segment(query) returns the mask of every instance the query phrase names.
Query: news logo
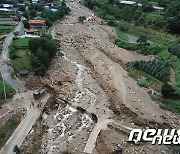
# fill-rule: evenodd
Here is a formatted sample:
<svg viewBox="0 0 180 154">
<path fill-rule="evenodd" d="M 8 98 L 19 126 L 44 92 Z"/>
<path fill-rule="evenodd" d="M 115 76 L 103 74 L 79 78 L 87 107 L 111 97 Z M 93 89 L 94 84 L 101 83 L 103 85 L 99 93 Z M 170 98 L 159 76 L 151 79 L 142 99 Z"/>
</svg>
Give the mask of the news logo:
<svg viewBox="0 0 180 154">
<path fill-rule="evenodd" d="M 141 129 L 133 129 L 130 134 L 129 137 L 128 141 L 133 142 L 136 144 L 137 144 L 141 141 L 150 142 L 152 143 L 152 145 L 158 144 L 169 145 L 173 144 L 174 145 L 179 145 L 180 143 L 180 129 L 176 131 L 175 129 L 170 129 L 172 130 L 167 129 L 163 130 L 164 129 L 148 129 L 143 132 Z"/>
</svg>

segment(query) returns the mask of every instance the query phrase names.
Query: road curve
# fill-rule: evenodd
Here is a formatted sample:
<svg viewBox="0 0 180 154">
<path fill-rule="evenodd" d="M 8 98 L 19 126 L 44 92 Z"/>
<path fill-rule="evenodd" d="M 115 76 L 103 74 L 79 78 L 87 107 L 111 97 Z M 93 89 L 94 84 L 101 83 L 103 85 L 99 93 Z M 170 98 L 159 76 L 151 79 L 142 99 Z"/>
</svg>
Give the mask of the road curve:
<svg viewBox="0 0 180 154">
<path fill-rule="evenodd" d="M 1 76 L 4 78 L 5 82 L 15 90 L 21 92 L 25 91 L 26 90 L 23 84 L 20 80 L 16 79 L 12 79 L 12 76 L 11 75 L 13 72 L 14 71 L 12 67 L 8 64 L 9 60 L 9 47 L 11 44 L 13 40 L 13 32 L 11 32 L 5 39 L 4 43 L 3 44 L 2 52 L 0 56 L 0 68 Z M 24 31 L 24 27 L 22 22 L 20 22 L 16 27 L 14 31 L 14 32 L 17 31 L 19 32 L 19 35 L 23 35 Z"/>
<path fill-rule="evenodd" d="M 95 146 L 96 140 L 101 130 L 105 129 L 107 128 L 107 124 L 111 122 L 113 122 L 113 121 L 112 119 L 108 119 L 105 117 L 100 117 L 98 120 L 97 124 L 96 124 L 91 133 L 85 147 L 84 152 L 90 154 L 92 153 Z"/>
</svg>

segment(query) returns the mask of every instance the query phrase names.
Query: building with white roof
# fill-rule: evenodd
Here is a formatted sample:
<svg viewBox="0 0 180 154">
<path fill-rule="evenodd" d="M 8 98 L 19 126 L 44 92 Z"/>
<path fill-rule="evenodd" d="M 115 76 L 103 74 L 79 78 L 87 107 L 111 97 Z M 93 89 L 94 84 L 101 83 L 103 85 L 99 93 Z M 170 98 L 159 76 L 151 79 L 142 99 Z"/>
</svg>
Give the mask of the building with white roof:
<svg viewBox="0 0 180 154">
<path fill-rule="evenodd" d="M 136 2 L 132 1 L 119 1 L 120 4 L 131 5 L 136 4 Z"/>
<path fill-rule="evenodd" d="M 132 1 L 128 1 L 120 0 L 119 3 L 119 4 L 128 5 L 136 5 L 137 4 L 137 6 L 142 7 L 142 4 L 140 3 L 135 3 L 137 2 Z M 153 9 L 157 11 L 162 11 L 165 9 L 162 7 L 153 6 Z"/>
</svg>

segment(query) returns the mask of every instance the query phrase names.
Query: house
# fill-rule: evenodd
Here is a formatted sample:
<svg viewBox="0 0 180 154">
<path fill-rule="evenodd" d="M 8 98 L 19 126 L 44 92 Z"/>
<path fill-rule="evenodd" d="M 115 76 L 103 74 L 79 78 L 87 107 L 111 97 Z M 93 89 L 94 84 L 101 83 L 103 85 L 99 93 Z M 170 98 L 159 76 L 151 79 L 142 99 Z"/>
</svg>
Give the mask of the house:
<svg viewBox="0 0 180 154">
<path fill-rule="evenodd" d="M 28 23 L 30 25 L 30 29 L 41 29 L 46 27 L 46 23 L 45 20 L 41 19 L 43 20 L 29 20 Z"/>
<path fill-rule="evenodd" d="M 53 8 L 49 10 L 52 12 L 55 13 L 57 12 L 57 9 Z"/>
<path fill-rule="evenodd" d="M 25 4 L 23 3 L 19 3 L 16 5 L 21 6 L 25 6 Z"/>
<path fill-rule="evenodd" d="M 44 5 L 44 8 L 53 8 L 54 6 L 54 4 L 52 3 L 48 3 Z"/>
<path fill-rule="evenodd" d="M 153 9 L 160 12 L 164 11 L 164 8 L 162 7 L 153 6 Z"/>
<path fill-rule="evenodd" d="M 119 1 L 119 4 L 128 5 L 135 5 L 137 3 L 133 1 Z"/>
<path fill-rule="evenodd" d="M 25 32 L 25 34 L 33 34 L 37 31 L 33 29 L 30 30 L 26 29 Z"/>
<path fill-rule="evenodd" d="M 5 8 L 0 8 L 0 12 L 11 12 L 12 10 Z"/>
<path fill-rule="evenodd" d="M 3 9 L 4 8 L 8 8 L 8 9 L 13 7 L 13 5 L 9 4 L 2 4 Z"/>
<path fill-rule="evenodd" d="M 34 3 L 38 3 L 40 1 L 38 0 L 33 0 L 30 2 Z"/>
<path fill-rule="evenodd" d="M 119 3 L 119 4 L 124 5 L 137 5 L 139 8 L 143 6 L 142 5 L 141 3 L 137 3 L 133 1 L 125 1 L 127 0 L 123 1 L 125 0 L 120 0 Z M 163 9 L 165 8 L 161 7 L 153 6 L 153 9 L 156 11 L 160 11 L 160 12 L 165 10 Z"/>
</svg>

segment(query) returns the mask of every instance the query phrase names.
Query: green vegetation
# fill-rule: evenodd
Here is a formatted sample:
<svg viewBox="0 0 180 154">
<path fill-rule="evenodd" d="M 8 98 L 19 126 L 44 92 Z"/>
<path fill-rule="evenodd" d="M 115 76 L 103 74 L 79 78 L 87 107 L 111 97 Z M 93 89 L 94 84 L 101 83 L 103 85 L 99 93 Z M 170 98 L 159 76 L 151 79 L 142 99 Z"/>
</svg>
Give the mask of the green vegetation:
<svg viewBox="0 0 180 154">
<path fill-rule="evenodd" d="M 175 91 L 172 86 L 167 83 L 163 83 L 165 84 L 162 86 L 161 92 L 164 98 L 176 98 L 180 97 L 180 95 L 175 93 Z"/>
<path fill-rule="evenodd" d="M 71 10 L 70 9 L 66 4 L 64 0 L 63 0 L 60 5 L 57 11 L 58 12 L 53 12 L 48 9 L 46 9 L 43 11 L 42 12 L 42 17 L 45 18 L 47 26 L 49 27 L 53 25 L 51 24 L 57 20 L 61 19 L 62 18 L 66 15 L 70 13 Z"/>
<path fill-rule="evenodd" d="M 50 35 L 45 34 L 40 37 L 42 38 L 33 38 L 29 40 L 29 50 L 31 51 L 30 60 L 30 61 L 32 68 L 36 75 L 41 75 L 41 76 L 45 75 L 45 73 L 48 68 L 49 64 L 50 64 L 52 59 L 56 54 L 57 50 L 59 46 L 58 45 L 58 41 L 53 39 Z"/>
<path fill-rule="evenodd" d="M 97 15 L 106 20 L 106 16 L 108 15 L 113 16 L 114 19 L 118 20 L 124 20 L 132 23 L 136 25 L 140 25 L 146 27 L 153 27 L 157 29 L 163 29 L 172 33 L 180 33 L 180 28 L 179 24 L 180 18 L 179 11 L 180 5 L 180 1 L 174 0 L 167 0 L 165 4 L 162 0 L 156 0 L 155 6 L 159 5 L 158 4 L 164 7 L 166 11 L 163 13 L 156 13 L 153 8 L 154 3 L 145 0 L 143 1 L 139 1 L 142 5 L 142 7 L 138 7 L 137 5 L 131 5 L 129 6 L 125 5 L 120 5 L 118 1 L 116 0 L 103 0 L 105 1 L 99 0 L 85 0 L 85 1 L 84 5 L 91 9 L 94 9 Z"/>
<path fill-rule="evenodd" d="M 12 120 L 9 119 L 4 125 L 0 127 L 0 149 L 2 148 L 12 134 L 18 125 L 19 125 L 20 121 L 19 119 L 14 116 Z"/>
<path fill-rule="evenodd" d="M 120 41 L 124 41 L 128 42 L 129 40 L 127 33 L 124 32 L 119 29 L 121 28 L 116 27 L 116 31 L 118 39 L 122 40 Z"/>
<path fill-rule="evenodd" d="M 158 61 L 156 60 L 147 62 L 143 61 L 130 63 L 127 64 L 128 71 L 131 76 L 135 78 L 138 84 L 147 88 L 150 88 L 158 92 L 160 92 L 155 97 L 156 100 L 160 102 L 161 106 L 165 108 L 174 112 L 180 113 L 180 101 L 175 99 L 180 98 L 180 72 L 179 45 L 180 41 L 179 37 L 178 37 L 173 34 L 179 34 L 180 30 L 179 21 L 180 21 L 180 17 L 179 13 L 180 9 L 180 1 L 174 0 L 162 0 L 148 1 L 134 0 L 143 5 L 141 8 L 134 6 L 120 5 L 117 0 L 86 0 L 84 5 L 91 9 L 93 9 L 97 15 L 105 20 L 110 26 L 116 27 L 117 37 L 114 41 L 115 44 L 120 47 L 123 48 L 141 53 L 145 55 L 153 55 L 159 59 Z M 174 72 L 175 72 L 176 84 L 168 88 L 167 83 L 170 78 L 170 68 L 173 68 Z M 157 12 L 152 9 L 152 5 L 165 7 L 165 12 Z M 170 97 L 166 98 L 164 94 L 164 91 L 171 89 Z M 137 42 L 130 42 L 132 38 L 137 38 Z M 158 95 L 161 93 L 162 95 Z"/>
<path fill-rule="evenodd" d="M 28 50 L 18 49 L 14 51 L 13 50 L 13 55 L 14 57 L 9 56 L 11 57 L 11 61 L 13 65 L 14 70 L 15 68 L 15 73 L 18 73 L 20 70 L 25 69 L 30 71 L 32 70 L 30 62 L 30 57 L 29 59 L 31 52 Z"/>
<path fill-rule="evenodd" d="M 30 71 L 32 70 L 30 62 L 30 56 L 31 52 L 29 51 L 28 46 L 29 38 L 25 38 L 21 39 L 16 39 L 12 44 L 10 48 L 10 55 L 11 61 L 13 65 L 13 67 L 15 71 L 15 73 L 18 73 L 20 70 L 25 69 L 29 70 Z"/>
<path fill-rule="evenodd" d="M 16 144 L 13 149 L 13 153 L 14 152 L 17 154 L 21 153 L 20 152 L 20 150 L 18 146 Z"/>
<path fill-rule="evenodd" d="M 59 2 L 55 2 L 58 4 L 56 4 L 57 10 L 56 12 L 51 11 L 49 8 L 45 9 L 44 8 L 43 4 L 38 3 L 34 4 L 30 4 L 29 6 L 29 10 L 25 10 L 23 16 L 27 18 L 25 19 L 32 19 L 38 16 L 38 18 L 40 18 L 41 20 L 41 18 L 45 19 L 47 27 L 51 27 L 54 21 L 58 20 L 62 18 L 66 15 L 69 14 L 70 10 L 70 9 L 66 4 L 64 0 L 63 0 Z M 24 21 L 23 21 L 25 28 L 29 29 L 29 25 L 27 21 L 28 20 Z M 48 3 L 53 1 L 47 1 L 47 3 Z"/>
<path fill-rule="evenodd" d="M 14 41 L 14 45 L 18 48 L 26 48 L 27 50 L 28 46 L 29 38 L 21 38 L 23 39 L 18 39 Z"/>
<path fill-rule="evenodd" d="M 23 69 L 26 69 L 30 71 L 34 71 L 36 75 L 45 75 L 46 70 L 47 70 L 50 63 L 52 59 L 56 54 L 58 48 L 58 44 L 57 40 L 52 39 L 51 35 L 45 34 L 44 34 L 39 38 L 34 38 L 28 39 L 30 38 L 17 39 L 13 42 L 10 48 L 10 57 L 14 68 L 16 73 Z"/>
<path fill-rule="evenodd" d="M 164 82 L 168 82 L 170 79 L 170 67 L 169 63 L 166 62 L 162 60 L 156 60 L 148 61 L 140 60 L 142 61 L 137 61 L 133 62 L 133 67 L 137 67 L 135 68 L 140 69 L 155 77 L 160 80 Z"/>
<path fill-rule="evenodd" d="M 179 154 L 180 152 L 180 148 L 176 147 L 178 148 L 174 148 L 171 154 Z"/>
<path fill-rule="evenodd" d="M 173 44 L 169 46 L 168 49 L 169 52 L 175 55 L 179 58 L 180 58 L 180 44 Z"/>
<path fill-rule="evenodd" d="M 144 46 L 136 44 L 127 42 L 128 41 L 122 41 L 122 39 L 116 39 L 114 42 L 117 46 L 125 49 L 136 51 L 144 48 L 142 47 Z"/>
<path fill-rule="evenodd" d="M 86 17 L 84 16 L 79 16 L 78 19 L 79 22 L 83 23 L 86 19 Z"/>
<path fill-rule="evenodd" d="M 8 98 L 12 97 L 14 93 L 14 90 L 8 85 L 4 82 L 5 86 L 6 93 L 7 97 Z M 0 77 L 0 100 L 4 99 L 4 91 L 3 80 L 1 76 Z"/>
<path fill-rule="evenodd" d="M 146 35 L 142 35 L 137 39 L 137 43 L 141 45 L 147 45 L 148 43 L 147 44 L 147 39 Z"/>
<path fill-rule="evenodd" d="M 148 88 L 153 89 L 158 92 L 160 93 L 161 92 L 161 88 L 163 84 L 163 82 L 154 77 L 149 74 L 145 72 L 140 69 L 135 69 L 135 67 L 133 67 L 134 63 L 135 62 L 129 62 L 127 65 L 127 69 L 129 76 L 133 77 L 137 81 L 138 85 L 144 87 Z"/>
<path fill-rule="evenodd" d="M 4 35 L 7 34 L 12 31 L 14 27 L 10 25 L 0 25 L 0 35 Z"/>
</svg>

